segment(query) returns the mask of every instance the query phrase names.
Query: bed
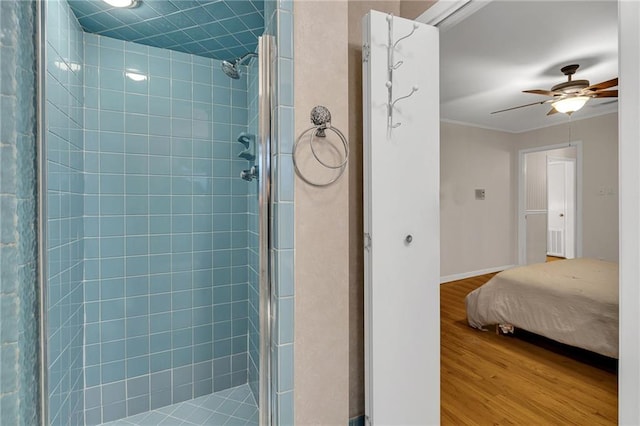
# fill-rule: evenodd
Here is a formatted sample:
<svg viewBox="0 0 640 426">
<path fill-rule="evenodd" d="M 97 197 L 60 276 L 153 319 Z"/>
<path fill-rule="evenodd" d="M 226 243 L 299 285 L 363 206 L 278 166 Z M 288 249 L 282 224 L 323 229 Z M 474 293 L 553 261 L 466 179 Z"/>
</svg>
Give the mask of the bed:
<svg viewBox="0 0 640 426">
<path fill-rule="evenodd" d="M 488 325 L 513 326 L 569 345 L 578 347 L 613 358 L 618 359 L 618 264 L 587 258 L 579 258 L 518 267 L 500 272 L 483 285 L 467 295 L 466 300 L 467 319 L 470 326 L 482 330 Z"/>
</svg>

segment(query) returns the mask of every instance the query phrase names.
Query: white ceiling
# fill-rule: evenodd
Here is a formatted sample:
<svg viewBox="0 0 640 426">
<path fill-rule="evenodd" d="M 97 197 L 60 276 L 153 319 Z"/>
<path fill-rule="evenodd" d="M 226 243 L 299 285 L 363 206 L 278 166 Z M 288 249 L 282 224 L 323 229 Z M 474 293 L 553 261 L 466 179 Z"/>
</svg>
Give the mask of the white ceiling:
<svg viewBox="0 0 640 426">
<path fill-rule="evenodd" d="M 617 4 L 616 0 L 602 1 L 552 1 L 494 0 L 453 26 L 441 31 L 440 55 L 441 59 L 440 91 L 442 119 L 512 132 L 521 132 L 569 121 L 570 117 L 564 114 L 546 115 L 551 108 L 549 104 L 537 105 L 492 115 L 490 112 L 550 98 L 521 92 L 527 89 L 549 89 L 556 84 L 567 80 L 560 70 L 562 66 L 576 63 L 581 65 L 573 79 L 587 79 L 592 84 L 611 79 L 618 75 L 617 38 Z M 606 99 L 591 99 L 583 109 L 573 114 L 573 120 L 617 111 L 617 102 Z"/>
</svg>

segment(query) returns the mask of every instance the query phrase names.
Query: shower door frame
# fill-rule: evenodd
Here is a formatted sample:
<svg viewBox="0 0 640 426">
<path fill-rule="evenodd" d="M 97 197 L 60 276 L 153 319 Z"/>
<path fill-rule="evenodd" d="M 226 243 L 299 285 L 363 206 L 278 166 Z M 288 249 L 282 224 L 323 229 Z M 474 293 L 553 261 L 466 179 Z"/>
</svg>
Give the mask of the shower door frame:
<svg viewBox="0 0 640 426">
<path fill-rule="evenodd" d="M 258 166 L 259 242 L 259 297 L 260 349 L 259 382 L 259 425 L 267 426 L 272 424 L 272 392 L 273 388 L 272 377 L 272 347 L 273 325 L 272 294 L 272 276 L 273 272 L 271 250 L 273 246 L 271 229 L 272 201 L 271 184 L 272 180 L 271 159 L 271 145 L 273 140 L 271 120 L 272 102 L 272 91 L 274 83 L 274 74 L 272 70 L 272 55 L 275 48 L 274 36 L 264 35 L 258 38 L 258 59 L 259 63 L 258 92 Z"/>
<path fill-rule="evenodd" d="M 47 211 L 47 171 L 46 138 L 46 74 L 47 70 L 46 43 L 46 0 L 36 0 L 36 59 L 37 75 L 36 79 L 37 117 L 36 130 L 37 146 L 36 150 L 37 162 L 37 239 L 38 249 L 37 272 L 39 305 L 38 310 L 38 329 L 40 345 L 38 349 L 39 361 L 39 393 L 40 423 L 44 426 L 49 426 L 49 412 L 47 338 L 47 279 L 48 275 L 47 260 L 47 222 L 48 218 Z"/>
</svg>

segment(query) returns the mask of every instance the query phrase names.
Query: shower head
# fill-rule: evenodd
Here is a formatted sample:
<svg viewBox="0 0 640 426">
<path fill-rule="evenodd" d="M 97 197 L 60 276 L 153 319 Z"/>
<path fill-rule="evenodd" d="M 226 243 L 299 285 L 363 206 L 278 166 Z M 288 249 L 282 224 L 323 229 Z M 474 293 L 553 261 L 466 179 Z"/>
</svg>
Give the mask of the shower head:
<svg viewBox="0 0 640 426">
<path fill-rule="evenodd" d="M 228 76 L 233 79 L 239 79 L 240 77 L 240 72 L 237 67 L 237 62 L 234 63 L 224 60 L 221 66 L 224 73 Z"/>
<path fill-rule="evenodd" d="M 237 66 L 241 65 L 244 60 L 250 57 L 255 57 L 259 56 L 255 53 L 250 52 L 244 55 L 232 62 L 225 60 L 222 61 L 221 67 L 224 73 L 228 76 L 233 79 L 239 79 L 241 74 Z"/>
</svg>

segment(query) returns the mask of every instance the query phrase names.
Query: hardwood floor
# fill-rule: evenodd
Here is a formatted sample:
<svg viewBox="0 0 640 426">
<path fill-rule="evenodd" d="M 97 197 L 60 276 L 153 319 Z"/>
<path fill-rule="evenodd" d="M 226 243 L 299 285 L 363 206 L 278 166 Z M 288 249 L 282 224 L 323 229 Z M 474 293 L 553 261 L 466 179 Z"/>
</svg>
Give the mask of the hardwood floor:
<svg viewBox="0 0 640 426">
<path fill-rule="evenodd" d="M 611 359 L 556 343 L 518 330 L 515 337 L 500 336 L 491 331 L 485 333 L 467 326 L 464 299 L 468 293 L 486 282 L 494 273 L 441 285 L 441 425 L 617 425 L 617 362 Z"/>
</svg>

